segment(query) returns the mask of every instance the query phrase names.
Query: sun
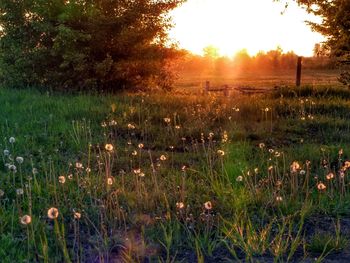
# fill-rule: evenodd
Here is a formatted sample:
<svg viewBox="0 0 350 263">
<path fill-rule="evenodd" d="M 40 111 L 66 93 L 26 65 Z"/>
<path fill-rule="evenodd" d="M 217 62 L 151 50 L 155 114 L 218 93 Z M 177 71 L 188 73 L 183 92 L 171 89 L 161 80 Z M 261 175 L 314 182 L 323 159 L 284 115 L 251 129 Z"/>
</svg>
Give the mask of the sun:
<svg viewBox="0 0 350 263">
<path fill-rule="evenodd" d="M 314 44 L 324 41 L 323 36 L 312 31 L 305 23 L 306 20 L 315 20 L 316 18 L 309 15 L 302 9 L 292 2 L 286 10 L 284 3 L 277 3 L 270 0 L 190 0 L 172 12 L 175 27 L 170 32 L 170 37 L 179 43 L 180 47 L 187 49 L 196 54 L 202 54 L 205 47 L 209 46 L 213 46 L 219 49 L 221 55 L 232 56 L 239 50 L 246 49 L 252 56 L 260 51 L 266 51 L 274 49 L 279 46 L 285 51 L 294 51 L 296 54 L 304 56 L 312 56 Z"/>
</svg>

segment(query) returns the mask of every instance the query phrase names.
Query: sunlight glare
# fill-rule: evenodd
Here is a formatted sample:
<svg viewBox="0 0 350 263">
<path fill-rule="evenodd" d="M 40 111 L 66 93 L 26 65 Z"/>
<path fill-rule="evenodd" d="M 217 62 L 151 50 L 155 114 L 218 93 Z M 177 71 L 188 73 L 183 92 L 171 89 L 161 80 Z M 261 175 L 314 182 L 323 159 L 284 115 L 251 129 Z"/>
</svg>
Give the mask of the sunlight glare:
<svg viewBox="0 0 350 263">
<path fill-rule="evenodd" d="M 175 26 L 170 32 L 170 37 L 179 43 L 179 47 L 187 49 L 194 53 L 199 54 L 203 54 L 203 48 L 211 45 L 217 47 L 220 51 L 220 55 L 232 56 L 238 51 L 242 49 L 247 49 L 250 54 L 253 55 L 260 51 L 266 51 L 274 49 L 279 45 L 285 52 L 293 50 L 296 54 L 306 56 L 312 56 L 314 45 L 324 40 L 323 36 L 314 32 L 303 21 L 316 19 L 297 6 L 293 1 L 285 11 L 284 2 L 277 3 L 272 0 L 188 0 L 186 3 L 172 12 Z"/>
</svg>

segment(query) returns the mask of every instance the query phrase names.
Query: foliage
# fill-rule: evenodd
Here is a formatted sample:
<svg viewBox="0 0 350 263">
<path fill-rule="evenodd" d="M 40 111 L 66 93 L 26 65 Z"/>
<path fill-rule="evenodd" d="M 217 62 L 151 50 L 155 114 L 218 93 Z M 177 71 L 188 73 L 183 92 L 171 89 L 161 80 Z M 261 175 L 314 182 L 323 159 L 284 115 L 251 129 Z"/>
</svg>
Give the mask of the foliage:
<svg viewBox="0 0 350 263">
<path fill-rule="evenodd" d="M 113 90 L 132 87 L 142 88 L 151 86 L 169 87 L 169 82 L 171 78 L 168 74 L 168 59 L 173 58 L 178 54 L 173 46 L 167 46 L 167 29 L 172 25 L 167 12 L 179 5 L 183 0 L 150 0 L 136 1 L 124 0 L 120 1 L 80 0 L 0 0 L 0 24 L 2 28 L 0 43 L 0 76 L 2 84 L 11 87 L 34 86 L 68 90 L 75 89 L 82 90 L 86 89 Z"/>
</svg>

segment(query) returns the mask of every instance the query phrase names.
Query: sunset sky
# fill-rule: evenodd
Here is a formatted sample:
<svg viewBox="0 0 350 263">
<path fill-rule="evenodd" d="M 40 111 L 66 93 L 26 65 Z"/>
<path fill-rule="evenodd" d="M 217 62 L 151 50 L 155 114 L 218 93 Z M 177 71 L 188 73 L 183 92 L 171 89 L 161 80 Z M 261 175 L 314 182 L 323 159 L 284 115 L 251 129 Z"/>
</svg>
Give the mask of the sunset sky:
<svg viewBox="0 0 350 263">
<path fill-rule="evenodd" d="M 280 3 L 273 2 L 273 0 L 188 0 L 185 4 L 172 12 L 175 27 L 170 31 L 170 37 L 179 43 L 180 47 L 187 49 L 197 54 L 202 54 L 203 48 L 210 45 L 217 47 L 222 55 L 233 56 L 237 51 L 246 48 L 251 55 L 256 54 L 259 50 L 265 51 L 273 49 L 280 45 L 285 52 L 292 50 L 298 55 L 307 56 L 311 56 L 315 43 L 321 42 L 324 38 L 319 34 L 314 32 L 303 22 L 306 20 L 315 20 L 315 18 L 309 15 L 294 3 L 291 3 L 287 9 L 284 8 L 284 2 Z M 285 10 L 284 15 L 280 13 Z"/>
</svg>

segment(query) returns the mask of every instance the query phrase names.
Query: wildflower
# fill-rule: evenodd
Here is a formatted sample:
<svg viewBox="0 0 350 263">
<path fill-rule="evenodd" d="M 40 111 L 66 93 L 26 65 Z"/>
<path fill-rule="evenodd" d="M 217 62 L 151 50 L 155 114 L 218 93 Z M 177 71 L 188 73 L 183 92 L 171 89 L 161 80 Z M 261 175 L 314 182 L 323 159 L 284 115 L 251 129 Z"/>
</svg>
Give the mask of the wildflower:
<svg viewBox="0 0 350 263">
<path fill-rule="evenodd" d="M 236 179 L 237 182 L 242 182 L 243 180 L 243 176 L 238 176 Z"/>
<path fill-rule="evenodd" d="M 32 168 L 32 174 L 34 175 L 38 174 L 38 172 L 37 168 Z"/>
<path fill-rule="evenodd" d="M 343 149 L 340 149 L 338 153 L 340 156 L 343 155 Z"/>
<path fill-rule="evenodd" d="M 182 210 L 185 206 L 183 202 L 177 202 L 176 204 L 176 208 L 181 210 L 181 208 Z"/>
<path fill-rule="evenodd" d="M 282 196 L 276 196 L 276 202 L 282 202 L 283 200 Z"/>
<path fill-rule="evenodd" d="M 81 217 L 81 213 L 77 212 L 74 212 L 74 219 L 79 220 Z"/>
<path fill-rule="evenodd" d="M 114 148 L 112 144 L 107 144 L 106 143 L 105 148 L 108 152 L 112 152 Z"/>
<path fill-rule="evenodd" d="M 267 107 L 263 110 L 266 112 L 269 112 L 270 109 Z"/>
<path fill-rule="evenodd" d="M 9 143 L 13 144 L 14 142 L 15 144 L 16 139 L 14 137 L 10 137 L 9 139 Z"/>
<path fill-rule="evenodd" d="M 281 156 L 281 153 L 277 151 L 275 153 L 275 157 L 277 158 Z"/>
<path fill-rule="evenodd" d="M 165 161 L 167 159 L 165 155 L 161 155 L 160 158 L 161 161 Z"/>
<path fill-rule="evenodd" d="M 49 209 L 47 213 L 49 219 L 54 219 L 58 218 L 59 212 L 57 208 L 53 207 Z"/>
<path fill-rule="evenodd" d="M 272 171 L 274 167 L 272 165 L 268 167 L 268 171 L 271 172 Z"/>
<path fill-rule="evenodd" d="M 87 173 L 90 173 L 91 172 L 91 168 L 87 167 L 86 170 Z"/>
<path fill-rule="evenodd" d="M 9 156 L 10 152 L 8 149 L 5 149 L 3 152 L 4 156 Z"/>
<path fill-rule="evenodd" d="M 26 225 L 30 224 L 32 220 L 31 217 L 32 216 L 26 215 L 25 215 L 21 217 L 20 220 L 21 224 Z"/>
<path fill-rule="evenodd" d="M 142 172 L 140 172 L 139 175 L 139 177 L 145 177 L 145 174 Z"/>
<path fill-rule="evenodd" d="M 300 175 L 305 175 L 306 173 L 306 171 L 304 170 L 300 170 L 299 174 L 300 172 Z"/>
<path fill-rule="evenodd" d="M 73 174 L 70 174 L 67 176 L 69 180 L 72 180 L 73 178 Z"/>
<path fill-rule="evenodd" d="M 24 192 L 23 188 L 20 188 L 16 189 L 16 194 L 19 195 L 23 195 L 24 193 Z"/>
<path fill-rule="evenodd" d="M 259 169 L 257 168 L 254 169 L 255 174 L 257 174 L 259 171 Z"/>
<path fill-rule="evenodd" d="M 259 143 L 259 148 L 263 149 L 264 147 L 265 149 L 265 144 L 263 143 Z"/>
<path fill-rule="evenodd" d="M 176 124 L 175 129 L 180 129 L 181 128 L 178 124 L 177 126 Z"/>
<path fill-rule="evenodd" d="M 181 169 L 182 172 L 185 172 L 187 167 L 184 165 L 183 165 Z"/>
<path fill-rule="evenodd" d="M 107 183 L 108 185 L 112 185 L 114 181 L 114 178 L 112 177 L 108 177 L 107 179 Z"/>
<path fill-rule="evenodd" d="M 334 178 L 334 174 L 331 172 L 327 174 L 326 177 L 327 180 L 332 180 Z"/>
<path fill-rule="evenodd" d="M 204 203 L 204 206 L 206 210 L 211 210 L 212 209 L 212 205 L 211 201 L 208 201 Z"/>
<path fill-rule="evenodd" d="M 144 148 L 144 144 L 140 143 L 139 142 L 138 147 L 139 149 L 143 149 Z"/>
<path fill-rule="evenodd" d="M 18 164 L 22 164 L 24 160 L 24 158 L 19 156 L 17 158 L 16 156 L 16 161 Z"/>
<path fill-rule="evenodd" d="M 217 153 L 219 156 L 224 156 L 225 154 L 226 153 L 222 150 L 218 150 Z"/>
<path fill-rule="evenodd" d="M 137 151 L 135 149 L 132 153 L 133 156 L 136 156 L 137 155 Z"/>
<path fill-rule="evenodd" d="M 75 167 L 78 169 L 82 169 L 83 168 L 83 164 L 79 162 L 76 162 Z"/>
<path fill-rule="evenodd" d="M 101 125 L 101 127 L 105 128 L 106 126 L 107 128 L 107 123 L 106 122 L 102 122 Z"/>
<path fill-rule="evenodd" d="M 300 166 L 298 162 L 295 161 L 291 164 L 290 169 L 292 173 L 296 173 L 298 169 L 299 171 L 300 167 Z"/>
<path fill-rule="evenodd" d="M 5 194 L 3 190 L 0 189 L 0 197 L 4 196 L 4 194 Z"/>
<path fill-rule="evenodd" d="M 317 189 L 320 191 L 322 191 L 326 189 L 326 185 L 321 182 L 320 181 L 317 185 Z"/>
<path fill-rule="evenodd" d="M 171 119 L 167 117 L 163 119 L 165 123 L 169 124 L 171 121 Z"/>
<path fill-rule="evenodd" d="M 59 183 L 63 184 L 67 181 L 66 180 L 65 176 L 59 176 L 58 179 Z"/>
</svg>

